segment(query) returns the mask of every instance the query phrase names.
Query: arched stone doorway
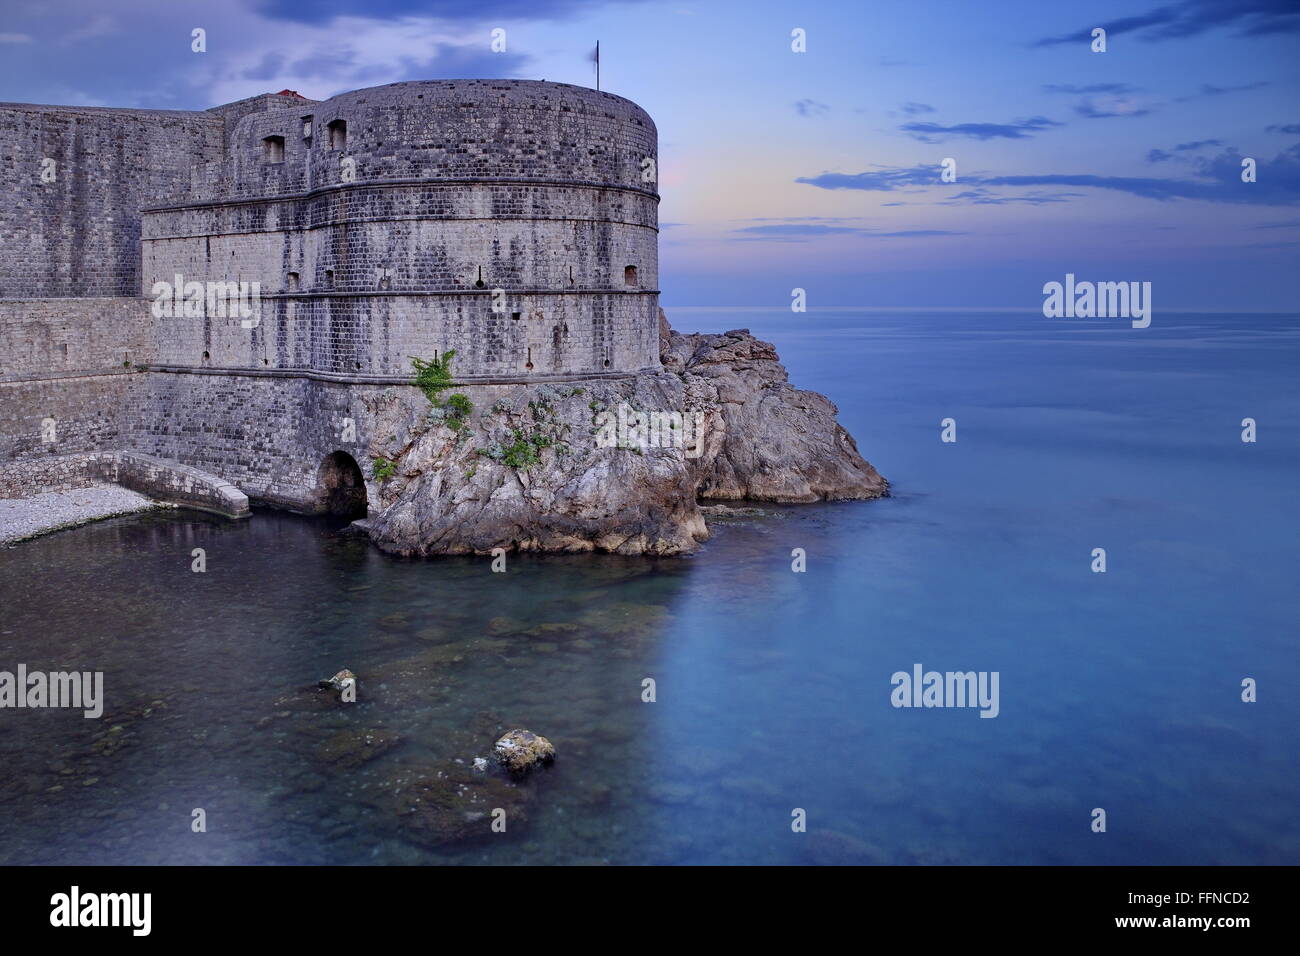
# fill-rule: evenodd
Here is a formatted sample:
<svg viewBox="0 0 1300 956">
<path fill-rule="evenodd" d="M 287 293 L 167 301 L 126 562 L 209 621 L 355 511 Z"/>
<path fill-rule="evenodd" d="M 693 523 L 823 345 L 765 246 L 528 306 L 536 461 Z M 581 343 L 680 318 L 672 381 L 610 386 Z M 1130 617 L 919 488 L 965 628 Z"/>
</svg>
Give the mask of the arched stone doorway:
<svg viewBox="0 0 1300 956">
<path fill-rule="evenodd" d="M 356 460 L 348 452 L 336 451 L 325 458 L 319 469 L 317 486 L 321 511 L 334 515 L 351 518 L 365 518 L 368 512 L 367 495 L 363 474 Z"/>
</svg>

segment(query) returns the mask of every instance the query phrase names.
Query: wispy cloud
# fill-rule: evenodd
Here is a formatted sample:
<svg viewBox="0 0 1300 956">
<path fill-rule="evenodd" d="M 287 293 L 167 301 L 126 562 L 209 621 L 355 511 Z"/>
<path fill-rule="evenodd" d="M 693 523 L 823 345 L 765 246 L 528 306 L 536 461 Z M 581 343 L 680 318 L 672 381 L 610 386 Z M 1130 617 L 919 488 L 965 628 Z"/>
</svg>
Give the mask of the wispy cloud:
<svg viewBox="0 0 1300 956">
<path fill-rule="evenodd" d="M 950 137 L 964 137 L 982 140 L 1001 138 L 1014 139 L 1023 139 L 1040 132 L 1065 124 L 1039 116 L 1004 124 L 994 123 L 965 123 L 946 125 L 930 122 L 905 123 L 898 128 L 918 140 L 927 143 L 936 143 Z"/>
<path fill-rule="evenodd" d="M 1300 143 L 1267 160 L 1258 160 L 1257 182 L 1241 182 L 1242 155 L 1232 148 L 1210 158 L 1201 158 L 1194 161 L 1195 179 L 1166 179 L 1147 177 L 1104 176 L 1092 174 L 1042 174 L 995 176 L 966 175 L 961 178 L 964 186 L 986 189 L 992 187 L 1068 187 L 1108 190 L 1160 201 L 1183 199 L 1236 204 L 1289 205 L 1300 203 Z M 922 169 L 934 178 L 937 166 L 877 170 L 859 174 L 825 173 L 819 176 L 797 178 L 797 182 L 825 189 L 853 189 L 869 191 L 890 191 L 904 185 L 935 185 L 932 177 L 926 184 L 917 181 Z M 972 202 L 994 200 L 1012 198 L 973 192 L 965 198 Z M 1068 192 L 1037 198 L 1038 203 L 1068 197 Z M 949 203 L 963 194 L 947 197 Z"/>
<path fill-rule="evenodd" d="M 903 104 L 900 108 L 903 113 L 910 116 L 936 112 L 935 108 L 928 104 L 917 102 L 908 102 Z"/>
<path fill-rule="evenodd" d="M 1150 151 L 1147 156 L 1147 161 L 1151 163 L 1165 162 L 1172 160 L 1178 160 L 1186 162 L 1192 162 L 1192 158 L 1174 155 L 1178 153 L 1194 152 L 1210 147 L 1220 147 L 1224 144 L 1219 139 L 1207 139 L 1178 144 L 1169 151 L 1157 148 Z"/>
<path fill-rule="evenodd" d="M 1185 102 L 1208 97 L 1215 97 L 1238 92 L 1250 91 L 1271 85 L 1268 81 L 1258 81 L 1234 86 L 1220 86 L 1212 84 L 1202 84 L 1198 92 L 1177 98 L 1176 102 Z"/>
<path fill-rule="evenodd" d="M 1139 92 L 1140 88 L 1121 82 L 1110 82 L 1084 85 L 1068 84 L 1047 84 L 1043 86 L 1045 92 L 1076 95 L 1099 94 L 1112 94 L 1119 95 Z"/>
<path fill-rule="evenodd" d="M 1089 25 L 1067 33 L 1039 39 L 1032 45 L 1042 47 L 1070 43 L 1086 43 L 1090 41 L 1092 28 L 1099 25 L 1106 30 L 1108 39 L 1133 32 L 1142 40 L 1151 42 L 1191 37 L 1219 29 L 1232 29 L 1237 37 L 1257 37 L 1278 34 L 1300 33 L 1300 7 L 1292 0 L 1182 0 L 1177 2 L 1153 8 L 1145 13 Z"/>
<path fill-rule="evenodd" d="M 1266 127 L 1265 132 L 1274 133 L 1290 135 L 1300 134 L 1300 123 L 1295 124 L 1271 125 Z"/>
<path fill-rule="evenodd" d="M 884 231 L 864 226 L 840 225 L 830 223 L 844 220 L 810 220 L 799 222 L 789 222 L 767 223 L 739 228 L 732 231 L 739 241 L 766 241 L 799 242 L 831 236 L 850 236 L 879 239 L 892 238 L 911 238 L 965 235 L 958 231 L 938 229 L 917 229 Z"/>
<path fill-rule="evenodd" d="M 823 173 L 818 176 L 796 178 L 797 183 L 813 185 L 825 189 L 854 189 L 872 191 L 890 191 L 907 186 L 934 185 L 939 183 L 940 167 L 936 165 L 919 165 L 906 168 L 883 168 L 854 174 L 834 173 Z"/>
<path fill-rule="evenodd" d="M 1142 106 L 1128 96 L 1114 96 L 1088 97 L 1075 105 L 1074 109 L 1077 114 L 1088 119 L 1094 119 L 1124 117 L 1139 117 L 1148 115 L 1153 111 L 1148 107 Z"/>
<path fill-rule="evenodd" d="M 805 98 L 797 101 L 793 104 L 795 110 L 800 116 L 807 117 L 822 115 L 828 112 L 829 108 L 826 104 L 810 99 Z"/>
</svg>

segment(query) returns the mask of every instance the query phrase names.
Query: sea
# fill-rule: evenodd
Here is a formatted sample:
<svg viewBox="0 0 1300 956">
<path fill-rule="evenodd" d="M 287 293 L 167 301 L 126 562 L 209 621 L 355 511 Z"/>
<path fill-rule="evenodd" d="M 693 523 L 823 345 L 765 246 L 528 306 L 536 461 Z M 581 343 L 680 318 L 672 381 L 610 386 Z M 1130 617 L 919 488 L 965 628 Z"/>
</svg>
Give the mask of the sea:
<svg viewBox="0 0 1300 956">
<path fill-rule="evenodd" d="M 510 555 L 503 574 L 486 558 L 400 559 L 386 556 L 333 521 L 260 509 L 239 524 L 189 511 L 162 511 L 98 522 L 0 550 L 0 670 L 102 671 L 105 711 L 97 720 L 70 709 L 0 709 L 0 864 L 108 864 L 1119 865 L 1300 863 L 1300 676 L 1297 629 L 1300 570 L 1300 315 L 1159 313 L 1145 330 L 1117 320 L 1047 319 L 1037 313 L 685 308 L 667 310 L 679 331 L 746 329 L 776 345 L 795 385 L 829 395 L 862 454 L 891 482 L 891 497 L 874 501 L 752 506 L 711 517 L 712 538 L 694 555 L 674 558 Z M 432 846 L 375 794 L 447 762 L 490 758 L 495 729 L 518 726 L 548 737 L 558 759 L 523 782 L 526 810 L 474 838 Z M 928 705 L 900 689 L 903 674 L 978 674 L 998 689 L 995 709 L 942 693 Z M 358 676 L 358 701 L 340 704 L 314 684 L 346 666 Z"/>
</svg>

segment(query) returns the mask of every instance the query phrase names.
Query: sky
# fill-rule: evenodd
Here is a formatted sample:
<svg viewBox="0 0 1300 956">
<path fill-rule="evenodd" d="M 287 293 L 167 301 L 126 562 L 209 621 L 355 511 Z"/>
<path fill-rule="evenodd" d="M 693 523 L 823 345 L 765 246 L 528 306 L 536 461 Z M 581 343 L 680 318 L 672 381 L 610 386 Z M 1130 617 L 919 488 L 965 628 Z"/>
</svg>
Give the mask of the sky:
<svg viewBox="0 0 1300 956">
<path fill-rule="evenodd" d="M 1041 308 L 1043 283 L 1065 279 L 1151 282 L 1154 309 L 1300 312 L 1300 0 L 1033 0 L 806 0 L 802 2 L 707 0 L 320 0 L 6 0 L 0 15 L 0 101 L 195 110 L 286 87 L 313 99 L 406 79 L 513 77 L 595 85 L 590 50 L 601 41 L 601 87 L 635 101 L 653 116 L 660 132 L 660 284 L 664 306 L 789 307 L 793 288 L 805 289 L 809 308 Z M 191 52 L 191 30 L 207 32 L 207 52 Z M 1094 53 L 1091 30 L 1106 29 L 1106 51 Z M 505 30 L 505 52 L 491 50 L 494 29 Z M 1255 182 L 1241 181 L 1245 159 L 1254 160 Z M 941 181 L 945 159 L 952 161 L 956 181 Z M 805 52 L 793 50 L 795 30 L 804 31 Z"/>
</svg>

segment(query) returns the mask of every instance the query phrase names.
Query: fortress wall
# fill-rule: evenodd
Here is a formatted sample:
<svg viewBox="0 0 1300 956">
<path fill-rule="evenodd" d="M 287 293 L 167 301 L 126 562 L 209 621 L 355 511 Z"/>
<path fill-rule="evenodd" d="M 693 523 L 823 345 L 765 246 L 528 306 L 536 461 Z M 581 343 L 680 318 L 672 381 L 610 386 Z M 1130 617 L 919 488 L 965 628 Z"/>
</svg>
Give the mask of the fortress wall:
<svg viewBox="0 0 1300 956">
<path fill-rule="evenodd" d="M 572 85 L 534 81 L 445 80 L 399 83 L 345 93 L 325 101 L 246 115 L 232 126 L 221 191 L 225 198 L 285 195 L 344 182 L 349 159 L 356 181 L 417 179 L 429 181 L 489 177 L 504 179 L 581 181 L 648 188 L 642 178 L 643 159 L 657 156 L 657 129 L 647 113 L 621 97 Z M 272 135 L 284 139 L 284 162 L 268 163 L 264 140 Z M 329 126 L 338 120 L 347 125 L 344 147 L 335 149 Z M 303 119 L 311 116 L 311 136 L 305 139 Z"/>
<path fill-rule="evenodd" d="M 620 97 L 567 85 L 514 81 L 433 81 L 362 90 L 320 104 L 294 97 L 256 97 L 200 114 L 0 105 L 0 290 L 0 495 L 82 484 L 96 475 L 96 454 L 134 451 L 198 468 L 235 483 L 255 499 L 304 511 L 315 507 L 321 462 L 336 449 L 353 454 L 369 479 L 368 448 L 379 409 L 394 393 L 366 377 L 410 382 L 412 355 L 430 359 L 454 348 L 453 376 L 473 382 L 624 373 L 658 367 L 656 186 L 641 181 L 642 159 L 657 154 L 655 125 L 643 111 Z M 152 316 L 153 281 L 171 281 L 178 271 L 187 281 L 261 282 L 261 309 L 248 329 L 237 315 Z M 48 189 L 33 186 L 31 161 L 49 153 L 60 170 Z M 345 148 L 330 149 L 328 123 L 337 118 L 348 123 Z M 284 162 L 269 162 L 264 136 L 284 136 Z M 477 403 L 496 389 L 476 383 L 467 390 Z M 503 311 L 493 311 L 491 289 L 507 291 Z M 343 444 L 343 422 L 355 422 L 355 438 Z M 344 182 L 345 159 L 354 160 L 355 181 Z M 354 383 L 321 381 L 319 375 L 353 376 Z M 303 137 L 303 116 L 312 116 L 311 137 Z"/>
<path fill-rule="evenodd" d="M 189 186 L 191 165 L 218 160 L 222 152 L 222 117 L 203 113 L 0 104 L 0 298 L 135 295 L 140 287 L 138 242 L 142 207 L 168 197 L 178 198 Z M 42 170 L 53 168 L 53 182 L 42 182 Z"/>
<path fill-rule="evenodd" d="M 49 378 L 120 371 L 125 367 L 124 363 L 147 364 L 154 355 L 154 325 L 149 302 L 141 298 L 97 297 L 17 300 L 0 299 L 0 381 L 34 378 Z"/>
<path fill-rule="evenodd" d="M 64 298 L 58 299 L 0 300 L 0 497 L 85 486 L 92 479 L 84 468 L 67 466 L 70 457 L 121 445 L 138 409 L 137 393 L 144 377 L 134 367 L 153 360 L 153 324 L 147 301 L 136 298 Z"/>
<path fill-rule="evenodd" d="M 611 189 L 576 187 L 438 185 L 410 187 L 346 187 L 301 199 L 196 206 L 147 212 L 143 229 L 143 292 L 148 292 L 154 280 L 180 272 L 188 278 L 261 281 L 264 292 L 286 291 L 290 272 L 298 273 L 301 291 L 377 291 L 385 275 L 393 291 L 472 290 L 481 277 L 487 288 L 626 289 L 625 266 L 637 267 L 637 289 L 658 288 L 656 207 L 653 197 Z"/>
<path fill-rule="evenodd" d="M 457 380 L 502 379 L 613 372 L 656 367 L 658 352 L 656 299 L 652 294 L 525 295 L 507 296 L 507 313 L 492 312 L 489 294 L 446 296 L 353 296 L 264 298 L 255 329 L 244 328 L 240 317 L 160 318 L 156 365 L 206 369 L 305 370 L 360 377 L 394 376 L 408 382 L 413 375 L 411 356 L 431 359 L 455 348 L 452 371 Z"/>
<path fill-rule="evenodd" d="M 338 384 L 301 379 L 183 373 L 149 373 L 143 401 L 148 413 L 139 419 L 132 437 L 133 448 L 150 455 L 191 465 L 222 477 L 256 500 L 306 512 L 315 508 L 319 467 L 328 455 L 339 449 L 353 455 L 370 481 L 370 463 L 365 454 L 383 387 Z M 356 440 L 344 443 L 345 419 L 353 420 Z M 371 488 L 371 501 L 378 490 Z"/>
<path fill-rule="evenodd" d="M 19 497 L 44 491 L 84 486 L 87 482 L 85 474 L 74 470 L 63 474 L 55 465 L 57 460 L 128 444 L 145 377 L 137 371 L 120 373 L 30 381 L 0 382 L 0 497 Z M 42 428 L 47 418 L 54 424 L 52 434 Z"/>
</svg>

